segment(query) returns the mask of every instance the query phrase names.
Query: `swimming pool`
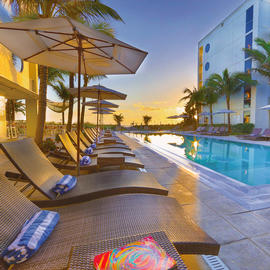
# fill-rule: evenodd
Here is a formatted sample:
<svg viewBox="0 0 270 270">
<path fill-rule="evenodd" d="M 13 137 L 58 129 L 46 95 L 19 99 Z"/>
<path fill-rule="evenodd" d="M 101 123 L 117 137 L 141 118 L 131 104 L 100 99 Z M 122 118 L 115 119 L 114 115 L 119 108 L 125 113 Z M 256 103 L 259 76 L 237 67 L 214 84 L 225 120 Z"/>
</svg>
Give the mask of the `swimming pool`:
<svg viewBox="0 0 270 270">
<path fill-rule="evenodd" d="M 219 173 L 251 186 L 257 186 L 270 184 L 270 147 L 266 146 L 221 140 L 212 138 L 189 136 L 184 136 L 168 134 L 159 135 L 131 134 L 128 135 L 139 140 L 140 141 L 149 143 L 154 146 L 164 147 L 172 151 L 177 155 L 185 158 Z"/>
</svg>

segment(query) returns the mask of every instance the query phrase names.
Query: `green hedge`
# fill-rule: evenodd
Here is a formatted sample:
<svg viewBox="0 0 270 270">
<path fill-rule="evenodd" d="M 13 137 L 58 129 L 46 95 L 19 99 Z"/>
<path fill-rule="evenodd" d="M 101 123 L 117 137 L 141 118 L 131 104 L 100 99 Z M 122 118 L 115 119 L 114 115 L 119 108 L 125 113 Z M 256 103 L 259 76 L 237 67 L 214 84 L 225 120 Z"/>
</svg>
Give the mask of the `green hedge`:
<svg viewBox="0 0 270 270">
<path fill-rule="evenodd" d="M 240 124 L 232 125 L 232 132 L 235 133 L 244 133 L 248 134 L 251 133 L 254 127 L 254 124 L 250 123 L 244 123 Z"/>
</svg>

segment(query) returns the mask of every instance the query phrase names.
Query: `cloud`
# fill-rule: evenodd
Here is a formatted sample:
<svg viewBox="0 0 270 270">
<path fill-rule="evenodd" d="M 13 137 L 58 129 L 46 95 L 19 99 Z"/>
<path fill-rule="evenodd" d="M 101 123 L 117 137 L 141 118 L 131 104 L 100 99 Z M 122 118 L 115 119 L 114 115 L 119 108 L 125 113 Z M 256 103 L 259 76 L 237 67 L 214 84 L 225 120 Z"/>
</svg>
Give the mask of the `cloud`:
<svg viewBox="0 0 270 270">
<path fill-rule="evenodd" d="M 153 101 L 152 103 L 156 105 L 163 105 L 168 103 L 168 101 Z"/>
<path fill-rule="evenodd" d="M 146 106 L 141 103 L 135 103 L 137 104 L 133 104 L 133 107 L 142 111 L 155 111 L 160 110 L 160 108 L 151 106 Z"/>
</svg>

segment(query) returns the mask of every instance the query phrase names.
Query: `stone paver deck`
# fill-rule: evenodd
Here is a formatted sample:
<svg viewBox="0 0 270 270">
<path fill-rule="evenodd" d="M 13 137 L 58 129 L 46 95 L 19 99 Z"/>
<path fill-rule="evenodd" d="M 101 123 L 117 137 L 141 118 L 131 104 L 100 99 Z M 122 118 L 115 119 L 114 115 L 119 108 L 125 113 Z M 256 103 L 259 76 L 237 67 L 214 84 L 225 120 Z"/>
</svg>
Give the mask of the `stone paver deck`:
<svg viewBox="0 0 270 270">
<path fill-rule="evenodd" d="M 270 270 L 270 208 L 254 211 L 247 210 L 242 206 L 213 189 L 200 181 L 200 177 L 196 178 L 183 169 L 158 154 L 149 148 L 142 145 L 130 138 L 123 135 L 119 136 L 129 145 L 136 155 L 145 165 L 145 169 L 153 174 L 161 184 L 169 189 L 169 196 L 176 198 L 190 216 L 212 237 L 221 244 L 221 248 L 219 256 L 228 267 L 233 270 L 249 270 L 253 269 L 260 270 Z"/>
</svg>

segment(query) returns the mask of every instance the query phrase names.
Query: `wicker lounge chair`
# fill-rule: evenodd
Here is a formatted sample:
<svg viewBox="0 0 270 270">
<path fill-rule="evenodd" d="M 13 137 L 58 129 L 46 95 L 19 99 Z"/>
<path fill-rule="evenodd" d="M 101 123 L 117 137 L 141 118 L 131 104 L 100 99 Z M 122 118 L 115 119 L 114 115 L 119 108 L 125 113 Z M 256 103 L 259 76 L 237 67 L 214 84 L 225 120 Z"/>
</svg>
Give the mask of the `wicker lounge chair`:
<svg viewBox="0 0 270 270">
<path fill-rule="evenodd" d="M 246 135 L 236 136 L 240 139 L 252 139 L 258 137 L 262 131 L 262 128 L 254 128 L 251 134 Z"/>
<path fill-rule="evenodd" d="M 99 149 L 94 149 L 93 153 L 88 156 L 92 157 L 97 156 L 100 154 L 118 154 L 120 153 L 124 155 L 125 156 L 130 156 L 135 157 L 135 154 L 130 150 L 125 149 L 121 148 L 113 147 L 115 148 Z M 74 132 L 67 132 L 68 136 L 71 140 L 74 146 L 77 148 L 77 134 Z M 88 147 L 86 147 L 81 141 L 80 145 L 80 149 L 83 155 L 89 155 L 84 153 L 86 151 Z M 62 142 L 63 137 L 61 135 L 61 139 L 59 135 L 59 137 Z"/>
<path fill-rule="evenodd" d="M 96 158 L 94 157 L 92 158 L 92 162 L 89 167 L 90 168 L 85 167 L 81 167 L 82 170 L 88 170 L 88 169 L 92 170 L 92 169 L 96 170 L 100 167 L 109 166 L 116 166 L 118 165 L 123 167 L 127 166 L 128 167 L 133 167 L 134 169 L 139 168 L 144 168 L 144 165 L 137 159 L 133 157 L 128 156 L 124 156 L 119 150 L 119 153 L 115 153 L 113 154 L 107 153 L 99 154 Z M 66 166 L 66 165 L 70 166 L 72 163 L 70 164 L 70 160 L 64 159 L 57 157 L 56 156 L 56 160 L 51 157 L 50 158 L 50 159 L 56 167 L 64 169 L 75 169 L 76 165 L 74 168 L 74 161 L 76 164 L 77 154 L 77 150 L 73 144 L 72 143 L 68 135 L 66 134 L 60 134 L 59 137 L 66 151 L 73 162 L 73 168 L 67 167 Z M 51 152 L 51 156 L 53 155 Z M 67 160 L 68 162 L 69 164 L 67 164 Z"/>
<path fill-rule="evenodd" d="M 168 194 L 167 189 L 161 186 L 152 175 L 153 174 L 131 170 L 118 170 L 95 173 L 88 175 L 79 176 L 77 184 L 75 188 L 62 196 L 57 198 L 56 194 L 51 190 L 55 185 L 64 175 L 56 169 L 37 147 L 33 147 L 30 140 L 26 141 L 22 141 L 20 145 L 15 142 L 10 142 L 2 144 L 2 149 L 12 163 L 21 174 L 7 172 L 6 176 L 11 180 L 29 182 L 33 187 L 44 195 L 48 199 L 45 199 L 41 196 L 34 196 L 32 188 L 30 195 L 37 204 L 44 207 L 67 204 L 91 200 L 97 198 L 116 194 L 129 193 L 146 193 L 166 195 Z M 25 155 L 25 150 L 27 147 L 27 155 Z M 26 188 L 30 188 L 29 184 Z"/>
<path fill-rule="evenodd" d="M 28 270 L 42 270 L 46 269 L 55 270 L 66 269 L 71 248 L 75 245 L 85 245 L 95 241 L 100 241 L 159 231 L 164 231 L 180 253 L 185 254 L 206 254 L 217 255 L 219 251 L 219 244 L 198 227 L 185 213 L 182 208 L 175 199 L 164 196 L 144 194 L 130 194 L 126 195 L 118 195 L 99 199 L 88 202 L 52 209 L 60 214 L 60 221 L 51 235 L 36 254 L 28 261 L 14 267 L 13 269 Z M 41 210 L 37 206 L 30 201 L 17 191 L 15 187 L 5 179 L 0 178 L 0 210 L 1 214 L 0 219 L 0 254 L 9 246 L 21 229 L 23 225 L 32 215 Z M 3 261 L 0 258 L 0 269 L 7 269 Z"/>
<path fill-rule="evenodd" d="M 113 144 L 108 147 L 104 147 L 97 146 L 97 147 L 94 154 L 105 153 L 115 153 L 114 150 L 121 150 L 116 152 L 118 153 L 121 152 L 128 156 L 135 156 L 135 154 L 126 146 L 119 144 Z M 75 146 L 77 145 L 77 135 L 75 131 L 71 131 L 73 132 L 67 132 L 67 133 Z M 91 145 L 86 146 L 81 140 L 80 147 L 81 151 L 83 152 Z"/>
<path fill-rule="evenodd" d="M 265 129 L 262 134 L 261 134 L 257 136 L 252 138 L 252 140 L 269 140 L 270 138 L 270 129 Z"/>
<path fill-rule="evenodd" d="M 122 140 L 117 137 L 111 137 L 113 138 L 107 137 L 109 138 L 101 138 L 99 141 L 98 145 L 116 144 L 120 144 L 125 145 L 125 144 Z M 88 131 L 89 137 L 90 135 L 93 142 L 96 138 L 96 136 L 91 133 L 91 129 L 85 129 L 85 130 L 87 133 Z"/>
</svg>

